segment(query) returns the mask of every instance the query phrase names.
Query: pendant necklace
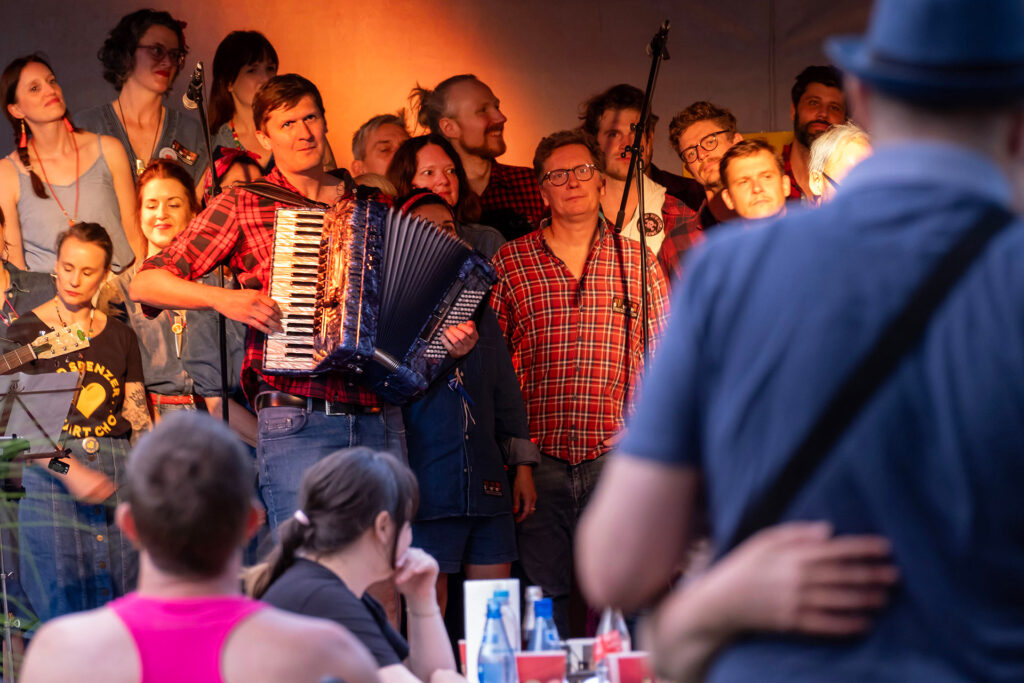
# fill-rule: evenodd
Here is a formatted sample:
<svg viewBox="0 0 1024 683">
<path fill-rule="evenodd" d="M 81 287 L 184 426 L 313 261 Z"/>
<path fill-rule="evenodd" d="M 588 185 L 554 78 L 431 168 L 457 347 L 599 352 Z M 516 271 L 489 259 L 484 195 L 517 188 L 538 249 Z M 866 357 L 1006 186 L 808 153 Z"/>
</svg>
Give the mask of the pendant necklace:
<svg viewBox="0 0 1024 683">
<path fill-rule="evenodd" d="M 70 328 L 64 321 L 61 315 L 57 297 L 54 298 L 55 311 L 60 325 L 66 329 Z M 95 307 L 90 309 L 89 325 L 87 337 L 91 341 L 93 328 L 93 322 L 95 311 Z"/>
<path fill-rule="evenodd" d="M 74 217 L 67 212 L 51 185 L 41 157 L 39 154 L 33 137 L 30 141 L 31 148 L 35 154 L 46 185 L 61 211 L 68 221 L 69 226 L 73 226 L 77 221 L 77 214 L 79 205 L 80 167 L 80 156 L 76 138 L 73 132 L 70 132 L 71 137 L 75 152 L 75 194 Z"/>
<path fill-rule="evenodd" d="M 131 142 L 127 129 L 127 123 L 119 97 L 116 100 L 125 134 L 131 154 L 135 161 L 135 167 L 137 176 L 142 174 L 148 163 L 139 158 Z M 154 134 L 153 141 L 149 158 L 153 158 L 162 129 L 164 114 L 164 107 L 161 105 L 157 129 Z"/>
</svg>

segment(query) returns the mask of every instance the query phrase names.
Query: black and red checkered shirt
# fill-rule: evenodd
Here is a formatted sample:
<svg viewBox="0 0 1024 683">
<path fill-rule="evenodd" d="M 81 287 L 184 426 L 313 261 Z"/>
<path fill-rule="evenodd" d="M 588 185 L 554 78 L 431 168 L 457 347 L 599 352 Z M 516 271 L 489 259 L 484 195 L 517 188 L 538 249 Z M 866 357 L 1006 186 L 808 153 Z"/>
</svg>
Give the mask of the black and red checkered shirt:
<svg viewBox="0 0 1024 683">
<path fill-rule="evenodd" d="M 493 160 L 487 187 L 480 196 L 483 223 L 496 228 L 509 240 L 527 234 L 538 227 L 546 211 L 534 173 L 532 168 L 504 165 Z"/>
<path fill-rule="evenodd" d="M 598 234 L 579 281 L 549 248 L 540 230 L 502 246 L 493 259 L 499 277 L 491 301 L 503 329 L 527 408 L 531 436 L 542 452 L 575 464 L 601 456 L 612 448 L 609 440 L 621 430 L 630 407 L 637 374 L 642 368 L 642 347 L 639 280 L 640 266 L 640 244 L 617 235 L 601 218 Z M 667 308 L 667 286 L 663 273 L 653 257 L 648 257 L 649 328 L 652 345 L 664 324 Z"/>
<path fill-rule="evenodd" d="M 658 262 L 673 285 L 680 275 L 683 258 L 688 250 L 704 240 L 704 229 L 717 223 L 705 200 L 699 211 L 686 214 L 681 221 L 677 221 L 670 229 L 666 218 L 666 234 L 658 254 Z"/>
<path fill-rule="evenodd" d="M 273 247 L 275 210 L 285 205 L 240 189 L 230 189 L 214 199 L 208 208 L 194 218 L 187 228 L 164 250 L 144 262 L 140 270 L 162 269 L 184 279 L 197 280 L 222 262 L 235 272 L 241 287 L 267 293 Z M 264 334 L 250 327 L 242 369 L 242 384 L 250 400 L 254 400 L 260 381 L 289 394 L 368 406 L 381 405 L 375 394 L 348 381 L 335 373 L 313 376 L 288 376 L 264 374 L 262 370 Z M 298 192 L 275 167 L 264 179 L 294 192 Z"/>
<path fill-rule="evenodd" d="M 786 174 L 790 179 L 790 192 L 786 200 L 800 200 L 804 198 L 804 193 L 797 182 L 792 167 L 791 159 L 793 143 L 784 145 L 781 156 L 784 164 L 784 169 Z"/>
</svg>

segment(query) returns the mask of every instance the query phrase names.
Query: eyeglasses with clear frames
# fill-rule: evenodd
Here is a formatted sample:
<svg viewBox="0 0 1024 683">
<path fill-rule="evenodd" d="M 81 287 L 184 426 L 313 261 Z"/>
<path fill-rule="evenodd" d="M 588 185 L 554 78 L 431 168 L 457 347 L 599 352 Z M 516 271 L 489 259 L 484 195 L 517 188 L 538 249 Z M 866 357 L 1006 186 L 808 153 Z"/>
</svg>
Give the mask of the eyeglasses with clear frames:
<svg viewBox="0 0 1024 683">
<path fill-rule="evenodd" d="M 700 139 L 698 144 L 682 149 L 680 153 L 681 158 L 687 163 L 693 163 L 697 161 L 698 157 L 698 146 L 708 152 L 713 151 L 718 145 L 718 141 L 717 136 L 730 131 L 726 130 L 718 130 L 707 135 Z"/>
<path fill-rule="evenodd" d="M 548 181 L 553 186 L 562 186 L 568 182 L 570 171 L 580 183 L 587 181 L 593 177 L 597 167 L 591 163 L 577 166 L 571 169 L 554 169 L 549 171 L 542 176 L 541 183 Z"/>
<path fill-rule="evenodd" d="M 173 64 L 180 68 L 184 63 L 189 50 L 180 48 L 169 49 L 158 43 L 158 44 L 148 45 L 138 44 L 136 49 L 142 49 L 147 51 L 156 63 L 162 62 L 165 57 L 169 56 Z"/>
</svg>

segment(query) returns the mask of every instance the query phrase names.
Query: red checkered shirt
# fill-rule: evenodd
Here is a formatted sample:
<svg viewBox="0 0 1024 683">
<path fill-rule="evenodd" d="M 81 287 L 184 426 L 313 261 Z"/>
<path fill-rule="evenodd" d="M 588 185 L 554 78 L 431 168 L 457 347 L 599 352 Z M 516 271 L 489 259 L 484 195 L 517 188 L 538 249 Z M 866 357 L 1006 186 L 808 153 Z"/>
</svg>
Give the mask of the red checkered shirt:
<svg viewBox="0 0 1024 683">
<path fill-rule="evenodd" d="M 273 246 L 275 210 L 285 205 L 240 189 L 231 189 L 216 197 L 165 250 L 143 262 L 141 270 L 160 268 L 184 279 L 197 280 L 222 262 L 226 264 L 236 273 L 241 287 L 267 293 Z M 287 376 L 262 373 L 264 334 L 250 327 L 242 369 L 242 384 L 250 400 L 254 400 L 260 381 L 289 394 L 368 406 L 380 406 L 380 400 L 375 394 L 346 380 L 336 373 L 313 376 Z M 298 192 L 275 167 L 264 179 L 294 192 Z"/>
<path fill-rule="evenodd" d="M 631 405 L 634 386 L 642 363 L 642 347 L 639 280 L 640 247 L 636 242 L 620 237 L 600 218 L 600 233 L 585 264 L 582 278 L 578 282 L 561 259 L 551 251 L 539 230 L 502 246 L 493 259 L 499 277 L 491 301 L 505 335 L 526 404 L 531 436 L 542 452 L 575 464 L 596 458 L 611 450 L 610 439 L 621 430 Z M 649 326 L 652 346 L 664 324 L 667 308 L 667 283 L 653 256 L 648 258 Z"/>
<path fill-rule="evenodd" d="M 791 159 L 793 143 L 785 144 L 782 151 L 782 158 L 786 175 L 790 178 L 790 192 L 786 200 L 800 200 L 804 198 L 804 194 L 796 179 L 792 168 Z"/>
<path fill-rule="evenodd" d="M 658 254 L 658 260 L 667 277 L 674 283 L 680 276 L 683 258 L 688 250 L 704 240 L 705 221 L 714 221 L 706 200 L 698 212 L 694 212 L 686 207 L 689 212 L 679 221 L 675 221 L 671 229 L 666 216 L 666 234 Z"/>
<path fill-rule="evenodd" d="M 526 218 L 535 229 L 547 212 L 532 168 L 505 165 L 493 160 L 488 185 L 480 196 L 481 209 L 485 211 L 508 209 Z"/>
</svg>

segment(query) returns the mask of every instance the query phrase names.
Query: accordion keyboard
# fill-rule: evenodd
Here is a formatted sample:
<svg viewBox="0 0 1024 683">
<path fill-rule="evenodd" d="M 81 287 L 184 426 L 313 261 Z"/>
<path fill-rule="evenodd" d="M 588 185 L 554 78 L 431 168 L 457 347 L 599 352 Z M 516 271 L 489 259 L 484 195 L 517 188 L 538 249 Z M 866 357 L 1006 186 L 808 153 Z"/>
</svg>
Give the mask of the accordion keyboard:
<svg viewBox="0 0 1024 683">
<path fill-rule="evenodd" d="M 264 370 L 270 373 L 285 374 L 310 374 L 316 365 L 313 357 L 314 315 L 321 238 L 325 214 L 323 210 L 311 209 L 280 208 L 276 211 L 272 266 L 268 293 L 281 309 L 283 331 L 267 335 L 264 352 Z"/>
</svg>

